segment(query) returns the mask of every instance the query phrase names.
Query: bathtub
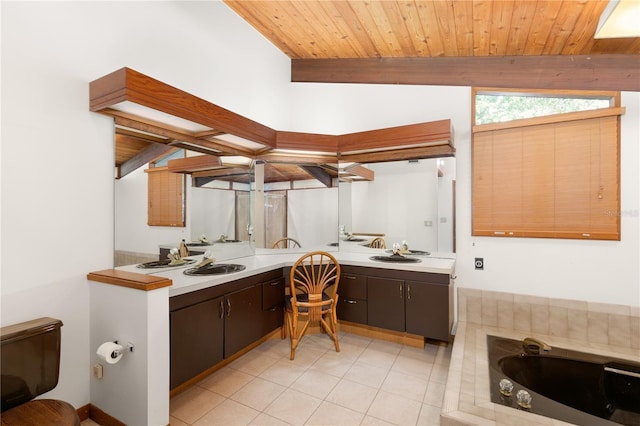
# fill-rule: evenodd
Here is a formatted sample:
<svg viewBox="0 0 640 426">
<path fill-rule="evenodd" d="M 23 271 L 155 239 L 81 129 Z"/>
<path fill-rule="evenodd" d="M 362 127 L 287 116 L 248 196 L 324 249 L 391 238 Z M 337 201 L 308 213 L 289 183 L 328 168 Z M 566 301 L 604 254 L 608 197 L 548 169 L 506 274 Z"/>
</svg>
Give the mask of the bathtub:
<svg viewBox="0 0 640 426">
<path fill-rule="evenodd" d="M 630 361 L 583 353 L 555 347 L 550 351 L 539 354 L 529 354 L 524 351 L 522 341 L 488 335 L 487 340 L 491 393 L 492 402 L 527 411 L 579 425 L 612 425 L 616 424 L 640 426 L 640 364 Z M 520 390 L 526 390 L 532 397 L 530 408 L 523 408 L 516 402 L 516 393 Z M 502 379 L 508 379 L 513 385 L 512 395 L 506 396 L 501 393 L 499 384 Z"/>
</svg>

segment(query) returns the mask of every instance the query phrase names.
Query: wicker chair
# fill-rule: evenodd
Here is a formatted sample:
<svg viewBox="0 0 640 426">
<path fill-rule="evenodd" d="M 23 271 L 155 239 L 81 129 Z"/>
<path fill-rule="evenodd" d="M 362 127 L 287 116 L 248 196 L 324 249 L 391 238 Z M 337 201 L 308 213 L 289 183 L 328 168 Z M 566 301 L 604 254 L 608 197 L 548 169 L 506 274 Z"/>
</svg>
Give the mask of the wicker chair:
<svg viewBox="0 0 640 426">
<path fill-rule="evenodd" d="M 277 248 L 292 248 L 301 247 L 300 243 L 295 240 L 296 239 L 290 238 L 282 238 L 278 240 L 272 245 L 272 248 L 276 249 Z"/>
<path fill-rule="evenodd" d="M 384 238 L 381 237 L 377 237 L 370 242 L 369 245 L 370 248 L 377 248 L 386 249 L 386 244 Z"/>
<path fill-rule="evenodd" d="M 314 251 L 304 255 L 297 260 L 292 267 L 290 274 L 290 296 L 286 297 L 285 304 L 285 315 L 283 329 L 283 338 L 285 329 L 289 334 L 291 342 L 290 359 L 293 361 L 297 347 L 311 322 L 319 322 L 322 329 L 330 336 L 334 343 L 336 352 L 340 351 L 337 333 L 337 320 L 336 311 L 338 296 L 337 292 L 340 276 L 340 265 L 332 255 L 323 251 Z"/>
</svg>

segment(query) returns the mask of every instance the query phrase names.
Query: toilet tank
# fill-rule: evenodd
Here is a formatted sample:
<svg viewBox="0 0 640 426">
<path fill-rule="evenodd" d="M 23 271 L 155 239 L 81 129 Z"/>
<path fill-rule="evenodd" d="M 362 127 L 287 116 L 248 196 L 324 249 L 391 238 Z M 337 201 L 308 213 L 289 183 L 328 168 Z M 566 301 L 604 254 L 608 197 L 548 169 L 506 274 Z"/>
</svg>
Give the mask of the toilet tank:
<svg viewBox="0 0 640 426">
<path fill-rule="evenodd" d="M 3 327 L 1 329 L 1 356 L 0 360 L 1 411 L 4 411 L 28 401 L 56 387 L 59 373 L 62 321 L 52 318 L 46 317 Z"/>
</svg>

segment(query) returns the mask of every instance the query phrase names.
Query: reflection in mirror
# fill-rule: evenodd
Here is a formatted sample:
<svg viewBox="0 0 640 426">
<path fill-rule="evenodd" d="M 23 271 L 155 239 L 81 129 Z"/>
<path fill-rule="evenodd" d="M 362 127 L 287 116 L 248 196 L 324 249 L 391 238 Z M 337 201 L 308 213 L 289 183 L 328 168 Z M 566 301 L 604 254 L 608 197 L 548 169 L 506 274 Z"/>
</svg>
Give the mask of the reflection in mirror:
<svg viewBox="0 0 640 426">
<path fill-rule="evenodd" d="M 365 180 L 360 180 L 357 176 L 341 179 L 340 186 L 340 251 L 351 251 L 366 252 L 372 250 L 369 246 L 375 238 L 383 237 L 387 250 L 391 250 L 394 244 L 407 243 L 409 250 L 419 253 L 426 252 L 435 257 L 451 257 L 455 251 L 454 236 L 455 199 L 454 195 L 455 177 L 455 158 L 451 157 L 403 161 L 375 163 L 362 165 L 374 173 Z M 341 169 L 352 167 L 352 165 L 341 164 Z"/>
<path fill-rule="evenodd" d="M 191 199 L 190 208 L 191 216 L 190 239 L 186 242 L 191 254 L 198 254 L 209 250 L 216 259 L 223 260 L 252 255 L 253 250 L 250 244 L 250 238 L 248 225 L 250 220 L 250 190 L 251 174 L 248 170 L 244 176 L 233 175 L 235 182 L 229 182 L 221 179 L 212 181 L 198 187 L 193 186 L 190 191 Z"/>
<path fill-rule="evenodd" d="M 264 163 L 264 242 L 262 246 L 256 244 L 257 252 L 276 254 L 284 250 L 302 253 L 315 250 L 338 251 L 338 198 L 337 169 L 320 171 L 318 166 L 296 164 Z M 290 238 L 298 241 L 299 247 L 273 248 L 274 243 L 283 238 Z M 323 181 L 316 179 L 314 175 L 319 176 Z"/>
<path fill-rule="evenodd" d="M 223 169 L 211 172 L 213 176 L 197 176 L 185 173 L 184 204 L 185 226 L 149 226 L 147 221 L 148 203 L 148 174 L 144 170 L 148 167 L 146 163 L 114 181 L 115 207 L 114 266 L 134 265 L 152 261 L 164 260 L 170 249 L 179 246 L 184 239 L 191 255 L 203 254 L 209 248 L 217 260 L 225 260 L 255 254 L 249 242 L 248 226 L 250 219 L 250 209 L 249 192 L 252 179 L 251 170 L 247 167 L 240 171 L 229 167 L 229 173 L 225 173 Z M 187 156 L 200 155 L 187 151 Z"/>
</svg>

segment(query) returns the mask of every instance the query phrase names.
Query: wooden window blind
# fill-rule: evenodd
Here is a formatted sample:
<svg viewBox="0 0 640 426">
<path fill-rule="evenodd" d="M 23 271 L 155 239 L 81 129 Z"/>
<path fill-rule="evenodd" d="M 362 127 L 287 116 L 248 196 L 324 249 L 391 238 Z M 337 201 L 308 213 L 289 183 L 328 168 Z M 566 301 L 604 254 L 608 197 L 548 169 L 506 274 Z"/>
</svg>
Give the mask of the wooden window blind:
<svg viewBox="0 0 640 426">
<path fill-rule="evenodd" d="M 473 181 L 473 235 L 482 236 L 536 237 L 620 240 L 619 151 L 619 116 L 625 112 L 623 108 L 613 107 L 604 109 L 553 115 L 551 116 L 474 126 L 472 151 Z"/>
<path fill-rule="evenodd" d="M 185 227 L 184 200 L 184 174 L 172 173 L 168 171 L 167 167 L 154 167 L 145 170 L 148 176 L 148 226 L 160 226 Z"/>
</svg>

